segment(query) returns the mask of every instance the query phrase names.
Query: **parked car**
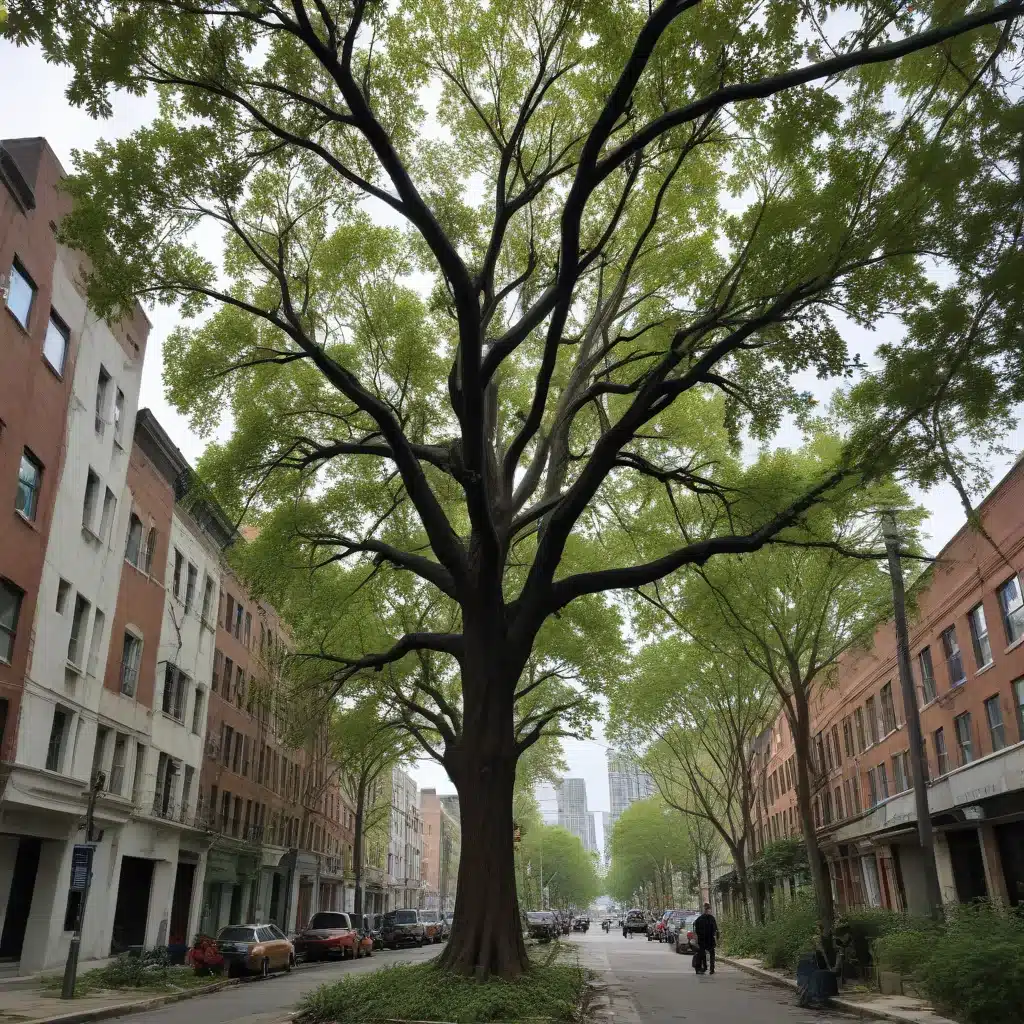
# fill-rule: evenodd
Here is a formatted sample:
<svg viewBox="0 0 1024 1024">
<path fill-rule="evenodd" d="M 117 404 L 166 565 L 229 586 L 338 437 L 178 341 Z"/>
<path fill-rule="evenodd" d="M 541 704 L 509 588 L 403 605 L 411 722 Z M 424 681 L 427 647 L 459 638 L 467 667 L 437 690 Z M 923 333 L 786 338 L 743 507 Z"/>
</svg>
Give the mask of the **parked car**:
<svg viewBox="0 0 1024 1024">
<path fill-rule="evenodd" d="M 664 914 L 656 916 L 652 916 L 648 918 L 646 928 L 647 937 L 649 941 L 656 940 L 660 941 L 660 934 L 661 928 L 664 918 Z"/>
<path fill-rule="evenodd" d="M 303 955 L 308 963 L 332 958 L 355 959 L 368 954 L 372 951 L 372 940 L 354 916 L 344 912 L 322 911 L 313 915 L 307 927 L 300 932 L 295 941 L 296 954 Z"/>
<path fill-rule="evenodd" d="M 537 939 L 542 942 L 548 942 L 558 937 L 561 932 L 560 926 L 554 913 L 547 911 L 527 912 L 526 918 L 527 922 L 527 931 L 530 937 Z"/>
<path fill-rule="evenodd" d="M 421 910 L 419 913 L 424 926 L 426 938 L 432 943 L 437 943 L 442 941 L 444 936 L 439 913 L 433 910 Z"/>
<path fill-rule="evenodd" d="M 383 914 L 364 915 L 364 920 L 368 922 L 368 931 L 373 942 L 373 948 L 378 949 L 383 948 Z"/>
<path fill-rule="evenodd" d="M 275 970 L 290 971 L 295 961 L 295 949 L 283 932 L 274 924 L 255 923 L 251 924 L 225 926 L 217 935 L 217 951 L 223 959 L 228 974 L 234 976 L 250 973 L 260 973 L 265 976 Z"/>
<path fill-rule="evenodd" d="M 396 949 L 403 945 L 426 945 L 430 940 L 427 936 L 424 924 L 420 916 L 421 912 L 416 909 L 399 909 L 385 913 L 382 934 L 384 945 L 391 949 Z"/>
<path fill-rule="evenodd" d="M 646 917 L 643 911 L 638 909 L 634 909 L 627 912 L 623 926 L 626 931 L 633 933 L 642 933 L 646 931 L 647 925 Z"/>
<path fill-rule="evenodd" d="M 693 926 L 699 914 L 695 912 L 687 912 L 685 916 L 679 925 L 674 948 L 677 953 L 696 952 L 698 948 L 696 936 L 693 930 Z"/>
<path fill-rule="evenodd" d="M 586 933 L 588 931 L 590 922 L 588 917 L 584 916 L 575 918 L 572 926 L 574 931 Z"/>
</svg>

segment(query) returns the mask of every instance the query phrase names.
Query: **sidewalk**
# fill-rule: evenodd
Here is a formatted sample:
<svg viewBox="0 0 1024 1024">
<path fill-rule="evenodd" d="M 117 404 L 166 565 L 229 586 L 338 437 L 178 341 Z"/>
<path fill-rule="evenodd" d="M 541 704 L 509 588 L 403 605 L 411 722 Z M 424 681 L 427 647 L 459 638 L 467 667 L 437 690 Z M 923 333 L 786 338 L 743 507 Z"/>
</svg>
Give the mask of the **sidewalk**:
<svg viewBox="0 0 1024 1024">
<path fill-rule="evenodd" d="M 892 1021 L 898 1024 L 955 1024 L 955 1022 L 934 1012 L 925 1001 L 905 996 L 887 996 L 872 992 L 846 993 L 829 1001 L 830 1005 L 858 1016 Z M 796 980 L 778 971 L 763 968 L 760 961 L 755 959 L 718 956 L 719 962 L 730 964 L 752 975 L 775 984 L 796 989 Z"/>
<path fill-rule="evenodd" d="M 34 985 L 8 986 L 0 987 L 0 1024 L 83 1024 L 88 1021 L 99 1021 L 150 1009 L 196 996 L 209 994 L 229 986 L 238 984 L 238 980 L 220 980 L 205 986 L 181 990 L 177 992 L 156 994 L 142 990 L 131 992 L 124 990 L 82 996 L 71 1000 L 62 1000 L 56 992 L 45 991 L 40 987 L 37 975 Z"/>
</svg>

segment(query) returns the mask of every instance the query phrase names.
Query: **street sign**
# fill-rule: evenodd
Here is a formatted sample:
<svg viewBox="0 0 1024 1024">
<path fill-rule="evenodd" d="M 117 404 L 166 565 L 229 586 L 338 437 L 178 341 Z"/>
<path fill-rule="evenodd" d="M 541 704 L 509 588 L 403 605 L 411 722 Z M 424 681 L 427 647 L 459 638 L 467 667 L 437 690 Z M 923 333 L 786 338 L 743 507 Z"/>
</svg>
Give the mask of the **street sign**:
<svg viewBox="0 0 1024 1024">
<path fill-rule="evenodd" d="M 70 887 L 72 891 L 83 892 L 87 889 L 90 875 L 94 849 L 91 845 L 76 844 L 73 849 Z"/>
</svg>

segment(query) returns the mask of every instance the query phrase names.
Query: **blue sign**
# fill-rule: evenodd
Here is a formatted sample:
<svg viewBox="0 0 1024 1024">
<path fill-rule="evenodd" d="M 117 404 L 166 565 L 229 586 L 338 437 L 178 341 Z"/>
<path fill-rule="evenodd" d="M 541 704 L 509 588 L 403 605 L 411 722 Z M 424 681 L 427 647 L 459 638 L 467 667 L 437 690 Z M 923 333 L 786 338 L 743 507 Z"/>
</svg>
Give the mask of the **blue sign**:
<svg viewBox="0 0 1024 1024">
<path fill-rule="evenodd" d="M 93 847 L 89 845 L 76 844 L 73 849 L 70 887 L 72 891 L 84 892 L 87 887 L 91 872 L 91 867 L 93 856 Z"/>
</svg>

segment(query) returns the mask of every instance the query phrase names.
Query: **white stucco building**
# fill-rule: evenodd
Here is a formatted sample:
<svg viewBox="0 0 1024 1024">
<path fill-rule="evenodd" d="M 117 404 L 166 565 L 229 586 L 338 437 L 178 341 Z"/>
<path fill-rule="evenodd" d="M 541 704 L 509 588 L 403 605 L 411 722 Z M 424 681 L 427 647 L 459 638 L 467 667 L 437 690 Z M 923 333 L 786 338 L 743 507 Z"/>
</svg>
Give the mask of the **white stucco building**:
<svg viewBox="0 0 1024 1024">
<path fill-rule="evenodd" d="M 388 909 L 419 907 L 424 891 L 424 883 L 421 877 L 422 827 L 417 786 L 414 780 L 404 771 L 397 767 L 392 770 L 391 819 L 387 874 L 389 894 Z"/>
</svg>

